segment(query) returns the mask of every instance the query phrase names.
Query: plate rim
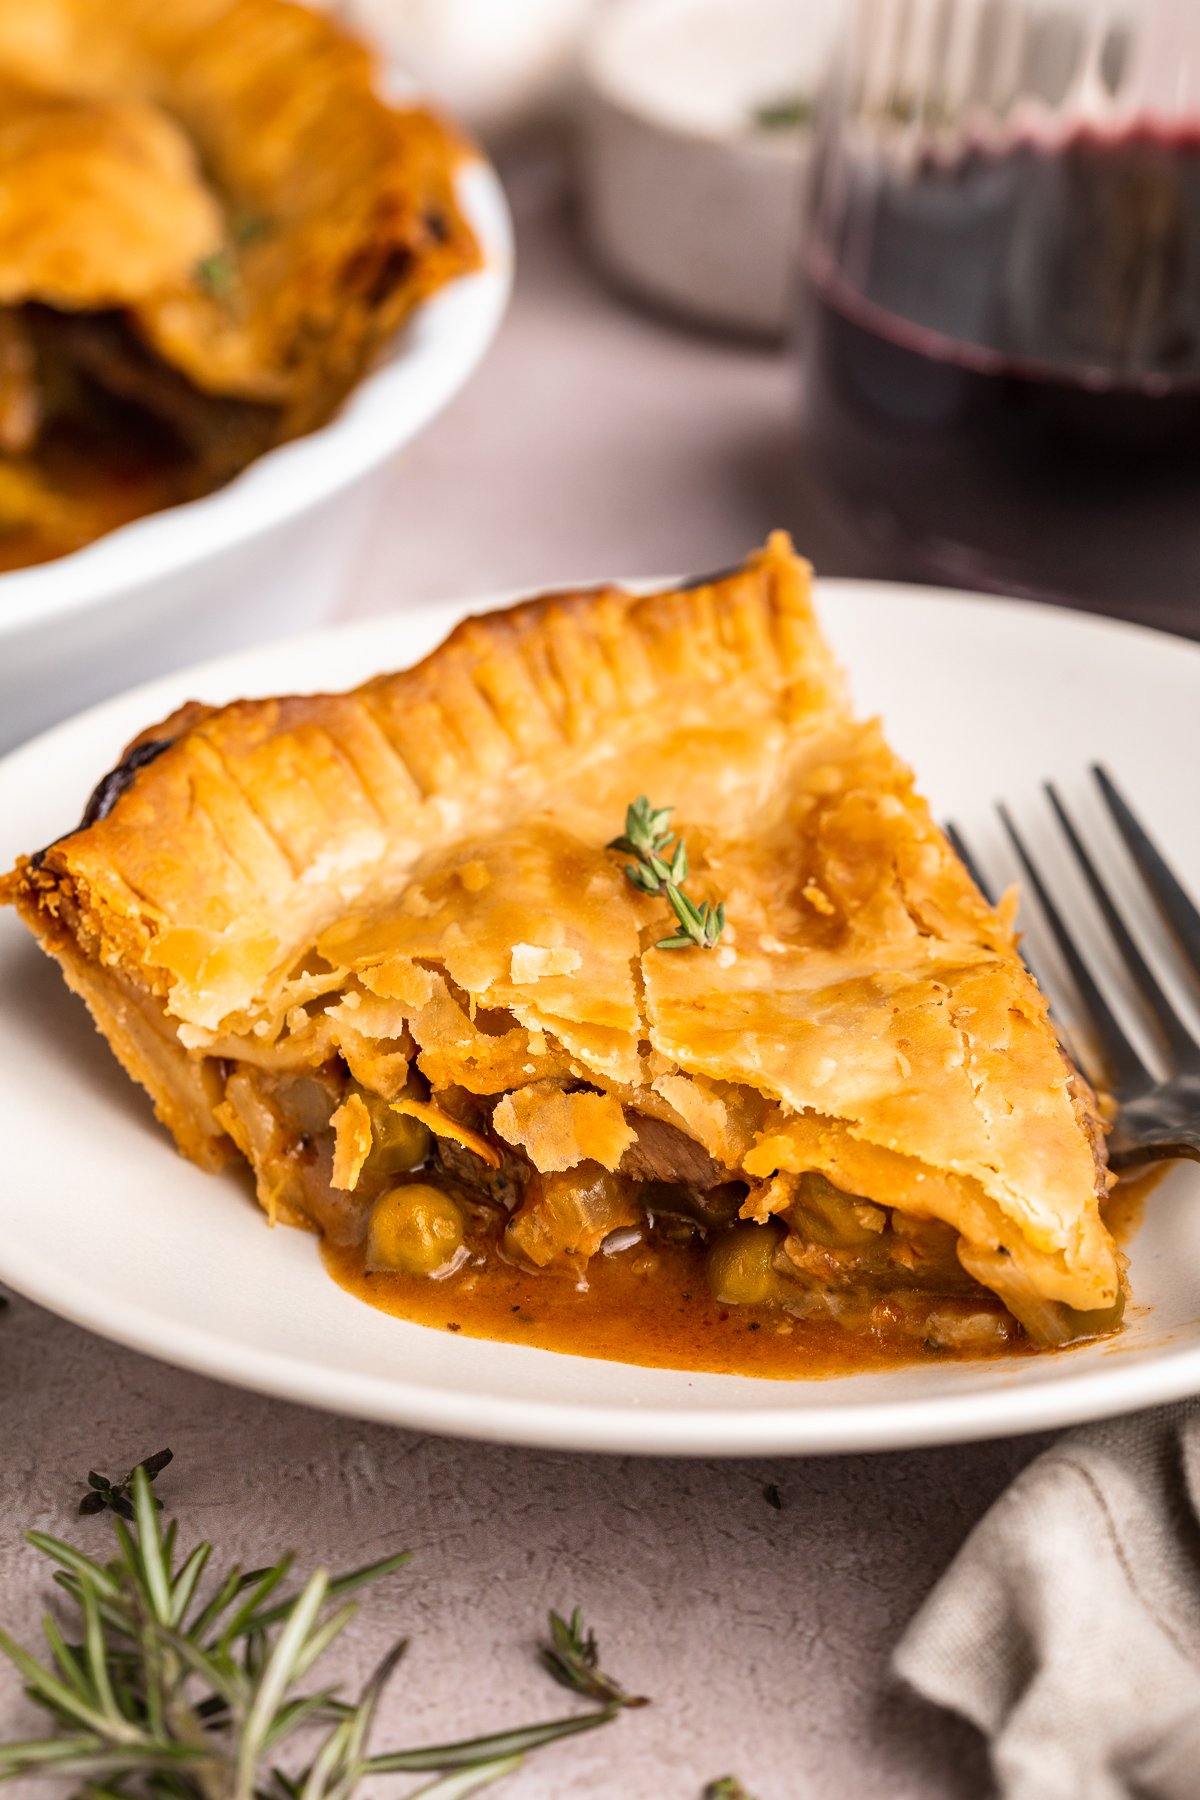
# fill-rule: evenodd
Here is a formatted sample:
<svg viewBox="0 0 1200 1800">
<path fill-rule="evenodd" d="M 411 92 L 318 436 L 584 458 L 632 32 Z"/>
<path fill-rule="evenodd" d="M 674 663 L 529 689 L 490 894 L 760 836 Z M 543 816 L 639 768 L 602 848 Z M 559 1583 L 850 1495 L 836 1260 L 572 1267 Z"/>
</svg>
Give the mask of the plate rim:
<svg viewBox="0 0 1200 1800">
<path fill-rule="evenodd" d="M 302 656 L 328 640 L 366 639 L 417 620 L 443 624 L 447 632 L 462 620 L 547 596 L 616 586 L 633 593 L 652 593 L 715 578 L 674 573 L 648 575 L 592 574 L 453 597 L 402 602 L 392 611 L 332 620 L 305 632 L 284 635 L 159 674 L 94 703 L 42 730 L 0 754 L 0 781 L 14 760 L 42 748 L 49 739 L 96 721 L 110 709 L 115 719 L 128 704 L 172 705 L 167 699 L 156 702 L 156 694 L 169 695 L 175 684 L 217 679 L 248 661 L 282 654 Z M 1188 660 L 1200 660 L 1200 639 L 1186 638 L 1164 627 L 1025 597 L 911 582 L 814 574 L 813 591 L 818 613 L 839 595 L 877 597 L 892 595 L 959 608 L 964 606 L 1088 634 L 1127 639 L 1147 647 L 1167 648 Z"/>
<path fill-rule="evenodd" d="M 173 1319 L 169 1347 L 163 1347 L 163 1318 L 143 1305 L 111 1311 L 79 1278 L 41 1270 L 36 1253 L 23 1256 L 0 1238 L 0 1281 L 62 1318 L 151 1358 L 253 1391 L 331 1412 L 419 1430 L 511 1445 L 620 1454 L 729 1456 L 838 1454 L 911 1449 L 1042 1431 L 1179 1400 L 1200 1392 L 1200 1343 L 1073 1377 L 1065 1351 L 1063 1372 L 1026 1385 L 1017 1378 L 1001 1389 L 847 1402 L 845 1406 L 706 1409 L 456 1392 L 382 1373 L 332 1369 L 316 1360 L 245 1344 Z M 266 669 L 276 657 L 300 662 L 330 641 L 367 644 L 448 627 L 462 617 L 503 607 L 528 594 L 506 590 L 460 600 L 430 602 L 339 624 L 207 661 L 136 686 L 44 731 L 0 760 L 0 791 L 29 764 L 53 758 L 57 740 L 130 723 L 126 715 L 172 704 L 177 693 L 207 681 L 242 680 L 248 664 Z M 819 578 L 814 587 L 819 608 L 836 605 L 839 596 L 938 601 L 1037 621 L 1037 628 L 1144 641 L 1190 660 L 1200 675 L 1200 645 L 1144 625 L 1010 597 L 855 578 Z M 621 585 L 651 591 L 675 578 L 628 580 Z M 593 585 L 591 581 L 541 587 L 542 593 Z"/>
</svg>

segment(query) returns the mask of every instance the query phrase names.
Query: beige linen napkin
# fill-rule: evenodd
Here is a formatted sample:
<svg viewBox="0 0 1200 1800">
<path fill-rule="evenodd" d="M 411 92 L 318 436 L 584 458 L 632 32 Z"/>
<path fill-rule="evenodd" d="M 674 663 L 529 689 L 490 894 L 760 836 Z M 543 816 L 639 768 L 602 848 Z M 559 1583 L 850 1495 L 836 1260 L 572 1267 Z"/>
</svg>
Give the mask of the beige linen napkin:
<svg viewBox="0 0 1200 1800">
<path fill-rule="evenodd" d="M 966 1716 L 988 1736 L 997 1784 L 1004 1800 L 1200 1800 L 1200 1408 L 1192 1403 L 1084 1428 L 1067 1435 L 1029 1465 L 977 1526 L 902 1638 L 893 1660 L 897 1673 L 927 1698 Z"/>
</svg>

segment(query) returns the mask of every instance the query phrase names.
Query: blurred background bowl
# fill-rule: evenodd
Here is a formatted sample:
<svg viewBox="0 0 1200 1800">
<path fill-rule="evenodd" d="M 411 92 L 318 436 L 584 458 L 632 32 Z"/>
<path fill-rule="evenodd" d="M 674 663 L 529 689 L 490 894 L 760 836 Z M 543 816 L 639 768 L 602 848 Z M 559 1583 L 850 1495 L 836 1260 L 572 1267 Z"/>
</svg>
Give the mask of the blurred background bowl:
<svg viewBox="0 0 1200 1800">
<path fill-rule="evenodd" d="M 474 157 L 460 170 L 460 200 L 484 250 L 484 268 L 447 286 L 421 305 L 399 333 L 387 357 L 359 383 L 327 426 L 269 451 L 217 492 L 125 525 L 82 549 L 38 566 L 0 574 L 0 750 L 88 704 L 170 667 L 312 626 L 330 614 L 346 582 L 394 453 L 413 438 L 452 398 L 482 358 L 503 316 L 511 284 L 512 228 L 503 190 L 489 163 Z"/>
<path fill-rule="evenodd" d="M 583 175 L 587 231 L 602 266 L 638 295 L 699 322 L 766 336 L 781 336 L 788 319 L 812 106 L 826 72 L 843 0 L 618 0 L 598 15 L 585 52 Z"/>
<path fill-rule="evenodd" d="M 599 0 L 318 0 L 339 12 L 401 71 L 486 142 L 493 144 L 565 109 L 574 83 L 579 41 Z"/>
</svg>

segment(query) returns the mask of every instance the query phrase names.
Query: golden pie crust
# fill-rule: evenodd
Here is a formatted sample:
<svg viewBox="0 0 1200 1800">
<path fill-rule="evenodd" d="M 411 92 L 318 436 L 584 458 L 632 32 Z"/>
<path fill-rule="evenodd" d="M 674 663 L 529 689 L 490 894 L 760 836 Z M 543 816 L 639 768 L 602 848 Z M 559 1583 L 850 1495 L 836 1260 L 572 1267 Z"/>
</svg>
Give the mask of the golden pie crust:
<svg viewBox="0 0 1200 1800">
<path fill-rule="evenodd" d="M 810 605 L 810 570 L 778 533 L 736 573 L 644 596 L 613 588 L 547 595 L 461 624 L 425 662 L 344 693 L 189 707 L 136 740 L 144 766 L 118 770 L 106 816 L 19 863 L 0 890 L 55 957 L 185 1153 L 211 1169 L 238 1151 L 253 1162 L 264 1205 L 340 1236 L 364 1229 L 353 1187 L 371 1149 L 367 1102 L 393 1099 L 431 1124 L 441 1154 L 478 1165 L 515 1218 L 506 1241 L 520 1252 L 524 1176 L 554 1189 L 661 1174 L 663 1144 L 682 1184 L 740 1183 L 742 1218 L 788 1217 L 801 1181 L 815 1173 L 856 1199 L 869 1238 L 884 1209 L 903 1231 L 952 1227 L 960 1268 L 1027 1320 L 1048 1302 L 1091 1314 L 1119 1302 L 1122 1264 L 1100 1214 L 1107 1183 L 1096 1101 L 1060 1047 L 1042 995 L 1020 960 L 1011 917 L 982 898 L 875 722 L 857 719 Z M 689 893 L 723 899 L 729 921 L 716 949 L 656 949 L 671 923 L 663 898 L 637 892 L 609 844 L 637 793 L 671 807 L 692 859 Z M 292 1181 L 271 1094 L 303 1075 L 324 1083 L 335 1113 L 320 1174 Z M 789 1238 L 792 1263 L 812 1284 L 820 1258 Z"/>
</svg>

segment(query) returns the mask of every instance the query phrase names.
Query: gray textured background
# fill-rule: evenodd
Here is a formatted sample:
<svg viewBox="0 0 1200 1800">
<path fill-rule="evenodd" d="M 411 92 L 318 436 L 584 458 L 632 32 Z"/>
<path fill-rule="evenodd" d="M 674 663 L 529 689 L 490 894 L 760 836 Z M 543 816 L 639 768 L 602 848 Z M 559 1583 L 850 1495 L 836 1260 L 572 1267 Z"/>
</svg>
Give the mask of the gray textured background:
<svg viewBox="0 0 1200 1800">
<path fill-rule="evenodd" d="M 341 1421 L 165 1369 L 16 1302 L 0 1320 L 0 1593 L 4 1625 L 31 1636 L 45 1592 L 42 1564 L 18 1539 L 26 1523 L 104 1543 L 106 1521 L 70 1519 L 90 1465 L 114 1475 L 166 1443 L 177 1453 L 161 1487 L 185 1528 L 252 1564 L 293 1546 L 304 1560 L 347 1566 L 403 1546 L 416 1551 L 412 1567 L 367 1601 L 347 1649 L 347 1674 L 361 1676 L 393 1635 L 411 1633 L 415 1647 L 385 1711 L 379 1743 L 426 1740 L 560 1712 L 563 1698 L 536 1668 L 530 1651 L 547 1607 L 585 1606 L 615 1672 L 656 1702 L 595 1735 L 546 1752 L 501 1791 L 517 1800 L 695 1800 L 704 1781 L 733 1768 L 761 1800 L 976 1800 L 987 1791 L 986 1765 L 973 1732 L 896 1691 L 885 1674 L 891 1644 L 976 1518 L 1044 1439 L 847 1460 L 735 1463 L 614 1460 L 472 1446 Z M 786 524 L 826 573 L 872 573 L 849 531 L 823 503 L 789 442 L 795 376 L 786 355 L 694 335 L 629 309 L 598 282 L 577 251 L 555 159 L 528 151 L 506 171 L 518 218 L 520 266 L 515 304 L 488 364 L 452 408 L 396 465 L 393 502 L 380 514 L 345 613 L 581 576 L 707 570 L 737 559 L 774 524 Z M 0 1686 L 0 1730 L 10 1736 L 27 1717 L 11 1683 Z M 763 1500 L 764 1483 L 779 1484 L 782 1512 Z"/>
<path fill-rule="evenodd" d="M 869 1458 L 719 1462 L 586 1457 L 464 1444 L 341 1420 L 217 1385 L 122 1351 L 17 1300 L 0 1321 L 0 1589 L 4 1625 L 31 1642 L 47 1589 L 44 1562 L 19 1542 L 19 1527 L 36 1525 L 102 1551 L 109 1529 L 106 1518 L 72 1518 L 90 1466 L 117 1477 L 137 1458 L 169 1444 L 176 1457 L 159 1482 L 165 1504 L 179 1515 L 185 1543 L 209 1536 L 231 1558 L 252 1566 L 294 1547 L 304 1563 L 350 1567 L 403 1547 L 415 1551 L 413 1564 L 367 1598 L 347 1641 L 346 1676 L 361 1679 L 392 1637 L 411 1634 L 414 1646 L 383 1713 L 377 1745 L 428 1741 L 564 1712 L 572 1704 L 537 1670 L 531 1650 L 548 1609 L 583 1605 L 614 1673 L 655 1702 L 594 1735 L 544 1751 L 499 1792 L 520 1800 L 697 1800 L 705 1780 L 735 1768 L 759 1800 L 976 1800 L 987 1791 L 985 1761 L 972 1731 L 893 1688 L 885 1666 L 895 1637 L 976 1518 L 1042 1439 Z M 30 1716 L 6 1679 L 0 1701 L 0 1733 L 24 1735 Z M 777 1512 L 762 1496 L 763 1484 L 776 1482 L 784 1506 Z M 403 1785 L 374 1781 L 373 1800 Z"/>
</svg>

